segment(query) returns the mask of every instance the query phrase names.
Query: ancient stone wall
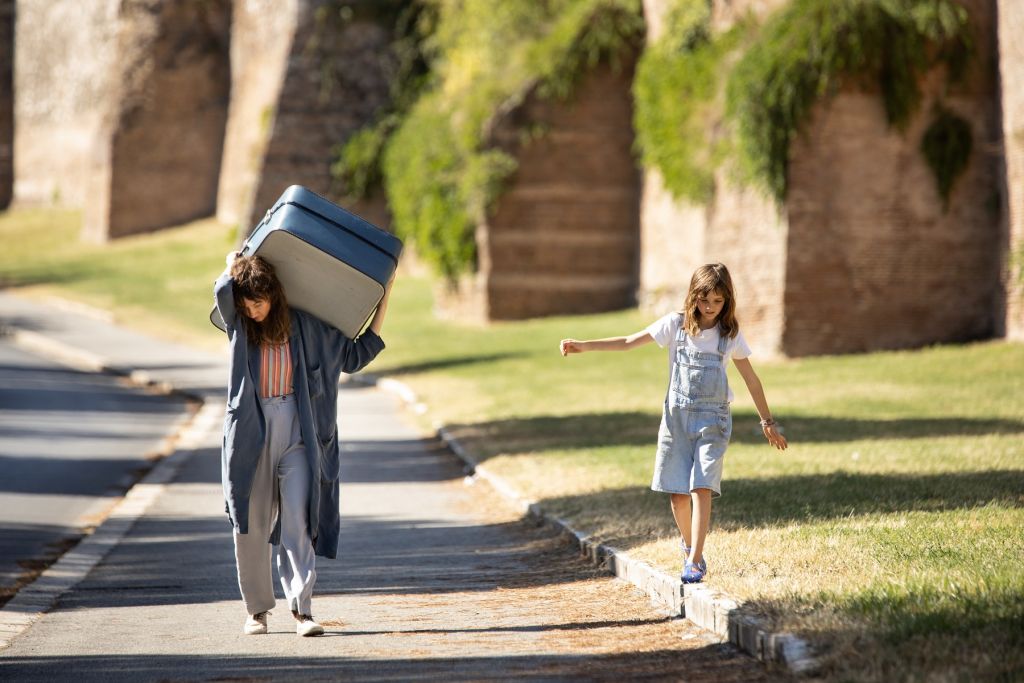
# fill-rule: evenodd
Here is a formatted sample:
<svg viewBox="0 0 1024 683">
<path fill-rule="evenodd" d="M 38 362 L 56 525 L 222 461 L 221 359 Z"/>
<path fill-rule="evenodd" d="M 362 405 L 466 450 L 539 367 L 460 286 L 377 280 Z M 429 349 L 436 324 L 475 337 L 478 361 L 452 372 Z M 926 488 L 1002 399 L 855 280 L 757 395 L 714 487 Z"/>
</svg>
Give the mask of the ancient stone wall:
<svg viewBox="0 0 1024 683">
<path fill-rule="evenodd" d="M 785 276 L 787 224 L 771 200 L 758 191 L 738 186 L 721 173 L 716 174 L 714 195 L 706 206 L 675 198 L 666 190 L 657 168 L 644 171 L 641 213 L 639 298 L 643 308 L 655 316 L 681 308 L 694 269 L 706 263 L 722 262 L 730 269 L 737 295 L 737 313 L 745 336 L 756 353 L 778 352 L 783 328 L 782 296 Z M 727 30 L 736 19 L 748 11 L 764 13 L 782 4 L 784 0 L 736 0 L 732 2 L 715 1 L 711 7 L 714 30 Z M 644 0 L 649 42 L 660 38 L 668 5 L 665 0 Z"/>
<path fill-rule="evenodd" d="M 506 182 L 507 188 L 477 233 L 479 259 L 476 286 L 480 293 L 477 314 L 488 319 L 514 319 L 553 314 L 595 312 L 627 307 L 636 303 L 639 176 L 632 153 L 630 80 L 633 66 L 629 62 L 616 71 L 604 65 L 585 75 L 569 103 L 528 96 L 523 104 L 495 123 L 489 143 L 514 155 L 519 168 Z M 544 133 L 524 142 L 523 131 L 539 129 Z"/>
<path fill-rule="evenodd" d="M 763 17 L 785 4 L 790 0 L 711 0 L 711 23 L 712 31 L 717 32 L 727 31 L 737 21 L 747 16 Z M 669 8 L 679 0 L 641 0 L 646 24 L 648 43 L 655 42 L 661 38 L 666 29 L 666 21 Z"/>
<path fill-rule="evenodd" d="M 790 189 L 786 204 L 789 222 L 785 294 L 785 330 L 781 346 L 787 354 L 854 352 L 992 337 L 998 285 L 999 199 L 998 162 L 993 143 L 998 137 L 993 55 L 994 18 L 986 0 L 972 0 L 968 5 L 975 30 L 976 57 L 962 85 L 950 87 L 941 69 L 924 78 L 922 106 L 902 133 L 888 127 L 880 96 L 846 91 L 820 107 L 791 148 Z M 969 166 L 954 186 L 946 210 L 919 146 L 941 92 L 943 105 L 965 119 L 971 126 L 973 145 Z"/>
<path fill-rule="evenodd" d="M 819 107 L 792 146 L 788 198 L 780 215 L 769 199 L 735 187 L 722 177 L 716 178 L 714 198 L 707 206 L 693 206 L 667 197 L 656 174 L 646 173 L 642 225 L 641 298 L 664 309 L 668 292 L 676 302 L 683 296 L 693 266 L 717 260 L 729 265 L 738 290 L 740 320 L 754 348 L 796 356 L 907 347 L 990 336 L 997 330 L 994 314 L 998 292 L 998 162 L 992 142 L 998 138 L 994 105 L 993 19 L 988 0 L 965 0 L 974 22 L 978 55 L 963 86 L 948 88 L 944 72 L 929 73 L 923 84 L 925 99 L 918 114 L 902 133 L 888 127 L 880 95 L 846 90 Z M 946 106 L 970 122 L 974 143 L 968 170 L 957 181 L 946 211 L 919 145 L 940 92 Z M 726 26 L 743 3 L 714 3 L 712 15 Z M 778 2 L 751 2 L 746 5 L 758 11 L 778 6 Z M 675 263 L 686 264 L 673 276 Z"/>
<path fill-rule="evenodd" d="M 790 0 L 712 0 L 711 7 L 711 25 L 714 32 L 726 31 L 738 21 L 747 16 L 764 17 L 790 2 Z"/>
<path fill-rule="evenodd" d="M 1007 216 L 1001 241 L 1005 252 L 1000 267 L 1002 275 L 1002 295 L 997 306 L 997 321 L 1008 338 L 1024 341 L 1024 40 L 1024 4 L 1016 0 L 998 0 L 998 39 L 1000 61 L 1003 147 L 1005 164 L 1005 185 Z"/>
<path fill-rule="evenodd" d="M 14 197 L 18 202 L 81 206 L 85 199 L 90 156 L 111 96 L 110 76 L 115 55 L 118 0 L 17 0 L 15 28 L 14 97 L 15 126 L 14 139 Z"/>
<path fill-rule="evenodd" d="M 704 263 L 723 262 L 730 270 L 737 296 L 737 314 L 748 342 L 759 353 L 777 352 L 783 328 L 782 294 L 785 275 L 787 225 L 772 202 L 758 191 L 737 186 L 720 173 L 716 179 L 716 192 L 707 206 L 674 199 L 665 188 L 657 169 L 645 172 L 641 221 L 641 249 L 640 294 L 642 306 L 654 315 L 681 308 L 693 271 Z"/>
<path fill-rule="evenodd" d="M 247 224 L 253 212 L 254 195 L 263 166 L 263 159 L 292 48 L 301 0 L 233 0 L 230 56 L 231 68 L 231 96 L 218 190 L 217 219 L 226 224 Z"/>
<path fill-rule="evenodd" d="M 13 192 L 13 143 L 14 125 L 13 110 L 14 106 L 13 93 L 13 78 L 15 6 L 14 0 L 0 0 L 0 210 L 5 209 L 10 203 Z"/>
<path fill-rule="evenodd" d="M 332 186 L 330 167 L 337 155 L 337 148 L 359 129 L 370 122 L 389 100 L 391 75 L 394 67 L 389 50 L 393 35 L 389 7 L 399 3 L 380 3 L 375 11 L 370 3 L 358 10 L 350 21 L 329 22 L 316 10 L 330 3 L 304 0 L 299 3 L 296 24 L 279 93 L 269 118 L 270 137 L 266 140 L 248 217 L 242 224 L 245 229 L 251 229 L 285 189 L 292 184 L 300 184 L 329 197 L 340 196 L 344 189 Z M 388 221 L 384 200 L 356 202 L 346 207 L 383 228 Z"/>
<path fill-rule="evenodd" d="M 96 144 L 91 171 L 93 187 L 86 198 L 83 237 L 97 241 L 172 226 L 214 213 L 230 86 L 229 56 L 230 0 L 123 0 L 118 18 L 117 59 L 114 69 L 115 95 Z"/>
</svg>

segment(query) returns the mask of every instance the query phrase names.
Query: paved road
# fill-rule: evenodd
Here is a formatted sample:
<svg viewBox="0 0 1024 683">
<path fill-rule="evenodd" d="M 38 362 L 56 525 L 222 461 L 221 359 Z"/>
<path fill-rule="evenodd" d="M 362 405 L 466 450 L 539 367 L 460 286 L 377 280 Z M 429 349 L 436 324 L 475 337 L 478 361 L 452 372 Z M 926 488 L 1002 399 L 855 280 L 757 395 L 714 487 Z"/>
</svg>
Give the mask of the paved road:
<svg viewBox="0 0 1024 683">
<path fill-rule="evenodd" d="M 54 557 L 69 542 L 79 537 L 82 527 L 94 524 L 150 463 L 146 456 L 156 453 L 164 439 L 187 412 L 181 400 L 147 394 L 123 385 L 109 376 L 74 371 L 25 352 L 0 338 L 0 555 L 0 605 L 4 602 L 25 570 Z"/>
</svg>

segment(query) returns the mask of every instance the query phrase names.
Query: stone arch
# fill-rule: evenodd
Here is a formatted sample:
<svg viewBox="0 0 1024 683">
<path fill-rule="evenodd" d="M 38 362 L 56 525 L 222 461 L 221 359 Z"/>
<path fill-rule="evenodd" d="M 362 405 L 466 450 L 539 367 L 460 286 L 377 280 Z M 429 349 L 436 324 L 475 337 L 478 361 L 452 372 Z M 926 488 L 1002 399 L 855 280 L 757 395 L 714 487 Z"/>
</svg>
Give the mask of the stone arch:
<svg viewBox="0 0 1024 683">
<path fill-rule="evenodd" d="M 628 55 L 616 69 L 604 63 L 584 75 L 568 102 L 539 97 L 535 91 L 527 94 L 522 103 L 494 122 L 487 143 L 512 155 L 519 164 L 486 219 L 477 227 L 478 271 L 454 302 L 470 317 L 494 320 L 613 310 L 636 304 L 639 227 L 639 174 L 633 152 L 631 80 L 636 56 Z M 451 298 L 444 306 L 453 308 Z"/>
<path fill-rule="evenodd" d="M 84 237 L 96 241 L 172 226 L 214 213 L 230 86 L 229 48 L 231 0 L 124 0 L 119 9 L 113 94 L 92 162 L 92 190 L 86 195 Z"/>
<path fill-rule="evenodd" d="M 334 196 L 342 192 L 332 186 L 331 166 L 337 155 L 337 148 L 361 128 L 369 124 L 390 99 L 390 84 L 394 62 L 391 47 L 393 37 L 392 15 L 403 3 L 390 0 L 354 6 L 351 20 L 331 24 L 318 17 L 318 8 L 336 11 L 340 3 L 321 0 L 299 0 L 294 10 L 293 34 L 280 37 L 289 44 L 283 63 L 274 66 L 280 74 L 275 96 L 263 108 L 264 137 L 251 145 L 257 158 L 249 161 L 257 169 L 251 187 L 235 190 L 235 194 L 248 195 L 236 213 L 243 222 L 244 233 L 253 227 L 288 186 L 299 183 L 325 196 Z M 376 224 L 386 226 L 389 220 L 383 197 L 350 203 L 347 207 Z"/>
<path fill-rule="evenodd" d="M 922 79 L 922 104 L 902 132 L 889 127 L 879 94 L 846 90 L 817 108 L 810 122 L 791 145 L 789 191 L 786 202 L 788 222 L 782 351 L 789 355 L 857 352 L 988 338 L 996 334 L 996 300 L 999 281 L 999 235 L 998 160 L 993 151 L 997 132 L 995 73 L 990 57 L 995 29 L 993 12 L 987 0 L 960 0 L 970 11 L 977 52 L 961 85 L 949 85 L 943 69 L 935 69 Z M 939 101 L 971 124 L 973 143 L 970 163 L 954 186 L 947 210 L 919 147 Z"/>
</svg>

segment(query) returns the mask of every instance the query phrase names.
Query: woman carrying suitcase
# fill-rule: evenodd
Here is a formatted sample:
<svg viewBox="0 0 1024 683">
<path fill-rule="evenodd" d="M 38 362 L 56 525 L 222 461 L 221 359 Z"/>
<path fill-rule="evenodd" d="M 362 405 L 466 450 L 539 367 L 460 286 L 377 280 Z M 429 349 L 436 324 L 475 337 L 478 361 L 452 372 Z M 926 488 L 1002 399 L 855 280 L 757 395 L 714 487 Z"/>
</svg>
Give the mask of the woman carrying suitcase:
<svg viewBox="0 0 1024 683">
<path fill-rule="evenodd" d="M 227 511 L 232 523 L 239 587 L 248 615 L 242 631 L 247 634 L 266 634 L 269 611 L 275 604 L 271 572 L 271 553 L 276 549 L 276 563 L 281 585 L 301 636 L 321 635 L 324 629 L 312 618 L 311 597 L 316 578 L 315 555 L 336 558 L 340 528 L 337 420 L 338 379 L 341 372 L 354 373 L 368 364 L 385 346 L 379 335 L 388 303 L 391 281 L 366 331 L 354 340 L 311 314 L 290 308 L 272 266 L 260 256 L 243 257 L 234 251 L 227 256 L 228 267 L 214 286 L 216 306 L 226 325 L 230 348 L 230 373 L 222 452 L 222 475 Z"/>
</svg>

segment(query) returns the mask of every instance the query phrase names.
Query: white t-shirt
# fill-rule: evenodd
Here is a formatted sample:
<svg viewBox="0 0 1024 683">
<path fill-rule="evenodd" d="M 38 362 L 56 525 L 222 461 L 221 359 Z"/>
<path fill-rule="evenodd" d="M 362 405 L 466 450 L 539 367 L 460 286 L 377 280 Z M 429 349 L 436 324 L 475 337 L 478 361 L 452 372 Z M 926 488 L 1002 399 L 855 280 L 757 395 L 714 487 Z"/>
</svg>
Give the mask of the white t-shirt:
<svg viewBox="0 0 1024 683">
<path fill-rule="evenodd" d="M 683 321 L 683 313 L 673 312 L 664 316 L 648 326 L 646 330 L 660 347 L 664 348 L 668 345 L 669 367 L 669 372 L 676 356 L 677 335 Z M 701 331 L 695 336 L 689 334 L 685 335 L 685 344 L 702 352 L 717 352 L 720 339 L 720 332 L 717 324 L 714 328 Z M 736 336 L 727 342 L 723 362 L 727 363 L 730 358 L 745 359 L 751 355 L 751 351 L 741 331 Z M 730 386 L 728 393 L 728 401 L 733 402 L 734 395 Z"/>
</svg>

